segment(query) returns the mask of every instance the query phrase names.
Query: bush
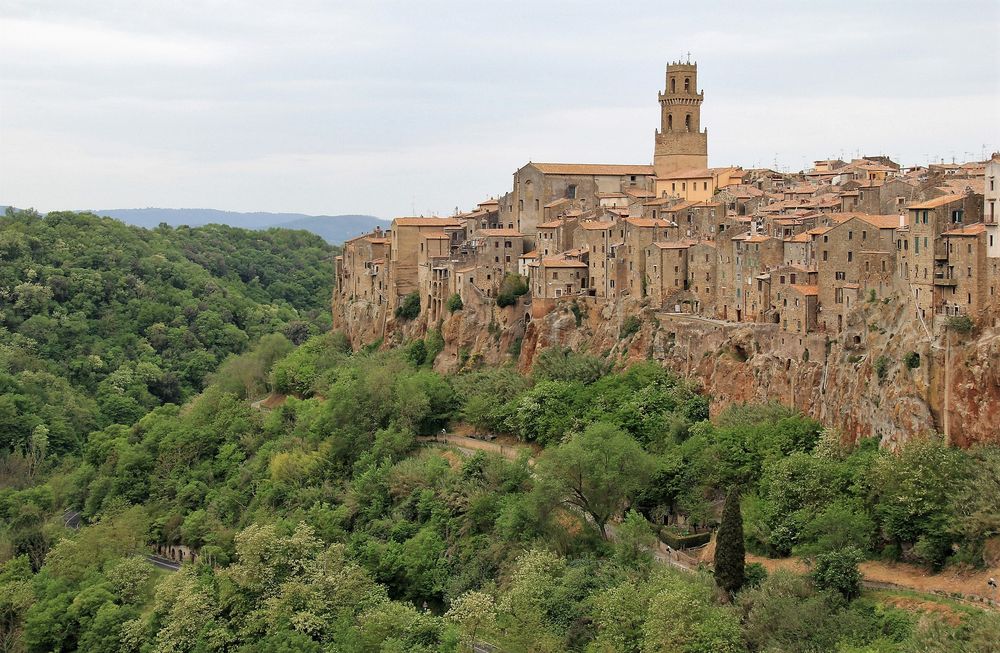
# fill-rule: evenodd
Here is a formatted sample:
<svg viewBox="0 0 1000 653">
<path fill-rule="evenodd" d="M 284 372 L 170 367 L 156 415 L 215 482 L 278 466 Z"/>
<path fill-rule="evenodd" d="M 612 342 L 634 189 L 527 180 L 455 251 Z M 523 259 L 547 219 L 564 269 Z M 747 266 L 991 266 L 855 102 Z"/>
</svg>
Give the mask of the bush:
<svg viewBox="0 0 1000 653">
<path fill-rule="evenodd" d="M 878 379 L 880 383 L 884 381 L 888 374 L 890 359 L 884 355 L 878 357 L 874 363 L 874 368 Z"/>
<path fill-rule="evenodd" d="M 461 296 L 457 293 L 453 293 L 447 300 L 446 305 L 447 310 L 451 313 L 462 310 L 464 306 Z"/>
<path fill-rule="evenodd" d="M 406 296 L 401 304 L 396 309 L 395 314 L 396 318 L 406 321 L 416 318 L 420 312 L 420 298 L 418 292 L 412 292 Z"/>
<path fill-rule="evenodd" d="M 948 319 L 946 323 L 947 328 L 958 333 L 965 334 L 971 333 L 974 328 L 974 324 L 970 317 L 964 315 L 959 316 L 954 316 Z"/>
<path fill-rule="evenodd" d="M 506 275 L 500 285 L 497 298 L 497 306 L 502 308 L 516 303 L 517 298 L 528 293 L 529 288 L 526 280 L 519 274 L 514 273 Z"/>
<path fill-rule="evenodd" d="M 920 365 L 920 355 L 916 352 L 911 351 L 904 356 L 903 361 L 905 365 L 908 369 L 917 369 Z"/>
<path fill-rule="evenodd" d="M 760 563 L 750 563 L 745 566 L 745 578 L 744 587 L 750 588 L 754 588 L 758 587 L 767 579 L 768 575 L 766 568 Z"/>
<path fill-rule="evenodd" d="M 711 532 L 698 533 L 683 535 L 672 532 L 669 528 L 662 528 L 659 533 L 659 539 L 672 548 L 678 550 L 697 547 L 708 543 L 711 538 Z"/>
<path fill-rule="evenodd" d="M 847 547 L 841 550 L 817 555 L 814 569 L 810 575 L 818 589 L 836 592 L 849 600 L 860 595 L 861 587 L 861 574 L 858 568 L 858 564 L 863 558 L 862 554 L 856 547 Z"/>
<path fill-rule="evenodd" d="M 405 357 L 416 366 L 422 365 L 425 361 L 427 357 L 427 348 L 425 342 L 422 340 L 413 340 L 405 350 Z"/>
<path fill-rule="evenodd" d="M 641 320 L 638 316 L 630 315 L 623 322 L 620 330 L 619 337 L 620 339 L 624 339 L 638 332 L 641 327 Z"/>
</svg>

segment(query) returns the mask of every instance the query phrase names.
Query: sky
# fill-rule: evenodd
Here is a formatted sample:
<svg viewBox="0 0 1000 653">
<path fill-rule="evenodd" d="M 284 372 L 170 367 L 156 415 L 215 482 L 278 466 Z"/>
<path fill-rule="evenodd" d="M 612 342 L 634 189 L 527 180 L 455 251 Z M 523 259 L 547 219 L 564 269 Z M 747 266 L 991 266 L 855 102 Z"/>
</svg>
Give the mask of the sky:
<svg viewBox="0 0 1000 653">
<path fill-rule="evenodd" d="M 0 0 L 0 203 L 42 210 L 161 207 L 391 216 L 449 214 L 510 190 L 513 172 L 526 162 L 650 163 L 666 62 L 688 57 L 698 62 L 710 166 L 737 165 L 799 170 L 822 158 L 884 153 L 905 164 L 980 159 L 1000 146 L 1000 0 L 787 2 L 561 1 L 303 1 Z"/>
</svg>

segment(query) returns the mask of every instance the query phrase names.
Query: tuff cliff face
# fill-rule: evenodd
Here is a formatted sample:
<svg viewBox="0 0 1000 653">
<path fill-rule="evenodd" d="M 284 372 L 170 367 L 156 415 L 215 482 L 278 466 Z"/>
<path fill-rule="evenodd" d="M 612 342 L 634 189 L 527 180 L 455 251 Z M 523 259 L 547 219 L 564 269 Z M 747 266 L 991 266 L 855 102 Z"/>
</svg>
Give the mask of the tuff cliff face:
<svg viewBox="0 0 1000 653">
<path fill-rule="evenodd" d="M 910 437 L 932 431 L 946 432 L 953 443 L 964 446 L 987 441 L 1000 442 L 1000 334 L 994 326 L 969 335 L 935 332 L 912 318 L 912 307 L 903 301 L 861 303 L 851 314 L 842 334 L 801 336 L 782 331 L 774 324 L 739 324 L 655 311 L 635 299 L 625 298 L 616 303 L 597 303 L 592 299 L 566 300 L 542 317 L 530 319 L 530 307 L 521 303 L 501 309 L 490 305 L 469 306 L 446 317 L 439 325 L 446 345 L 434 364 L 441 372 L 514 361 L 522 371 L 529 372 L 539 352 L 554 345 L 609 357 L 623 364 L 640 360 L 655 360 L 700 383 L 711 398 L 714 413 L 733 403 L 775 401 L 794 407 L 841 431 L 845 441 L 877 436 L 885 447 L 893 447 Z M 347 331 L 356 346 L 379 337 L 370 316 L 340 314 L 334 323 Z M 427 326 L 418 320 L 403 324 L 390 317 L 385 321 L 385 347 L 425 335 Z M 641 319 L 639 331 L 620 339 L 624 318 L 635 315 Z"/>
</svg>

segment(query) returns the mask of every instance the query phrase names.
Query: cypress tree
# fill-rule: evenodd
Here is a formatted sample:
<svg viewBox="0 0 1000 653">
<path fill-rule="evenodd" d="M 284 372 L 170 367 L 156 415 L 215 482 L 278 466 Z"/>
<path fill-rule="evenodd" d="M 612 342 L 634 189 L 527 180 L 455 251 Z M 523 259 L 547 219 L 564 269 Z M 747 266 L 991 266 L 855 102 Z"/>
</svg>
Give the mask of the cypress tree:
<svg viewBox="0 0 1000 653">
<path fill-rule="evenodd" d="M 718 532 L 714 559 L 715 579 L 718 586 L 730 593 L 737 591 L 743 586 L 745 579 L 745 552 L 743 526 L 740 504 L 740 496 L 737 489 L 731 488 L 727 495 L 723 511 L 721 524 Z"/>
</svg>

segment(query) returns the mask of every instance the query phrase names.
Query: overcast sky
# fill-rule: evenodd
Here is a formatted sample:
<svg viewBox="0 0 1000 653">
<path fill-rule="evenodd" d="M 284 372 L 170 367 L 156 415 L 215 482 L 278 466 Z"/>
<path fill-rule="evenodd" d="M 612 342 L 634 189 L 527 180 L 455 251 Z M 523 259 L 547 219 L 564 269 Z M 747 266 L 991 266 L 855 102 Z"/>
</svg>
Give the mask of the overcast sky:
<svg viewBox="0 0 1000 653">
<path fill-rule="evenodd" d="M 0 0 L 0 203 L 48 210 L 73 208 L 194 207 L 324 214 L 367 213 L 385 217 L 414 213 L 448 213 L 509 190 L 513 171 L 527 161 L 650 163 L 665 63 L 691 51 L 705 95 L 701 125 L 709 130 L 709 164 L 802 168 L 815 158 L 882 152 L 906 164 L 974 158 L 1000 146 L 1000 0 L 787 2 L 463 1 L 336 2 L 210 1 L 205 2 Z"/>
</svg>

